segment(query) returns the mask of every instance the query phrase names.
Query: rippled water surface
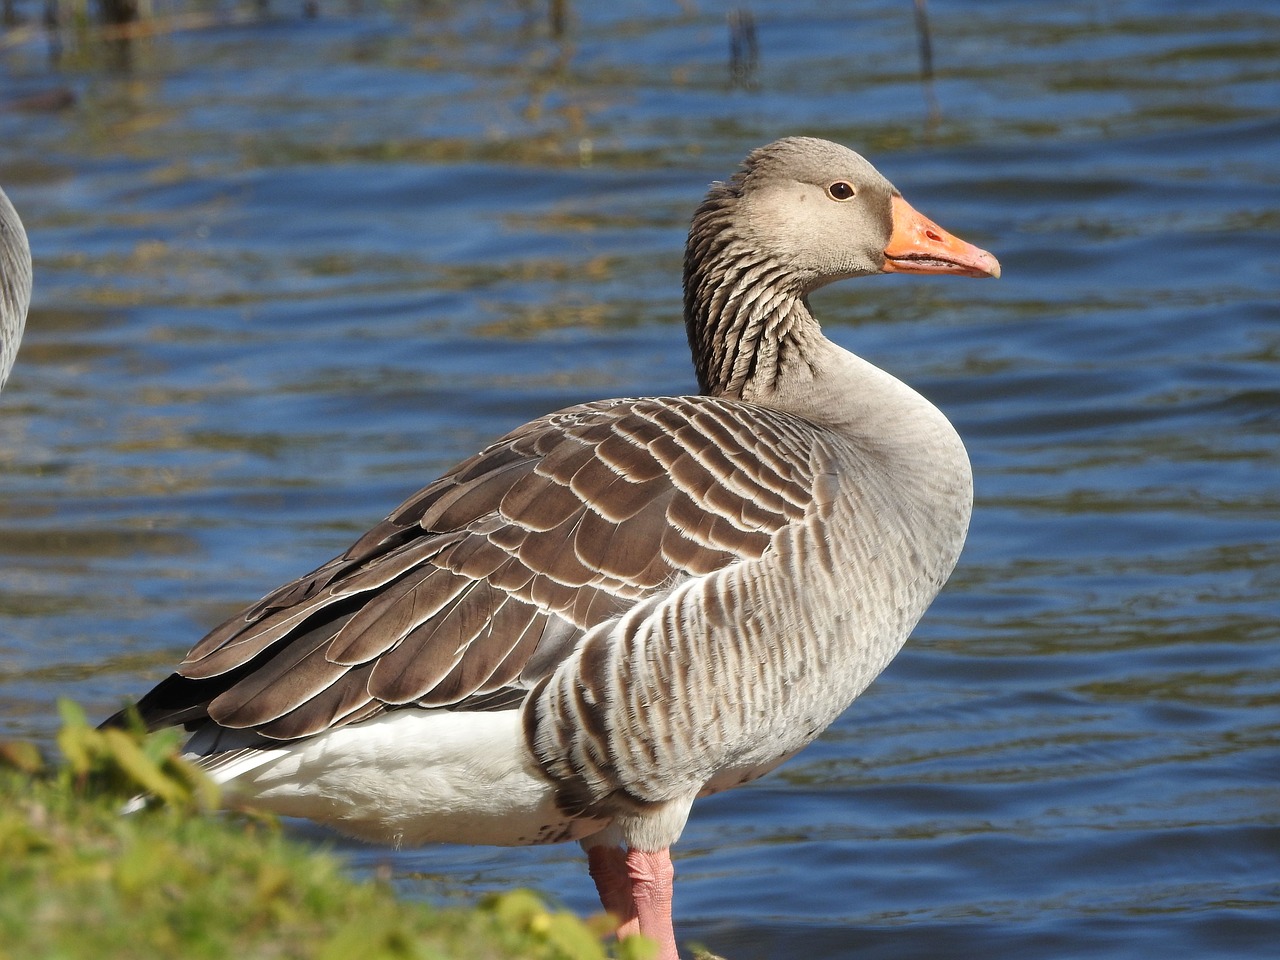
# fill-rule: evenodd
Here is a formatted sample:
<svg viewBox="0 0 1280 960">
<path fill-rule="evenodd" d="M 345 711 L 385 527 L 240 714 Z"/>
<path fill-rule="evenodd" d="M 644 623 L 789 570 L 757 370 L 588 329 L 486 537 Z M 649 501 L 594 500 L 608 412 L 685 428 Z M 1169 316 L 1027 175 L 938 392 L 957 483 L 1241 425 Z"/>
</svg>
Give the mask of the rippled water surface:
<svg viewBox="0 0 1280 960">
<path fill-rule="evenodd" d="M 929 2 L 937 79 L 922 86 L 911 2 L 753 2 L 760 60 L 731 84 L 724 3 L 574 4 L 560 40 L 537 2 L 322 6 L 315 20 L 278 1 L 265 21 L 211 6 L 202 25 L 113 48 L 70 34 L 55 65 L 39 32 L 19 27 L 0 42 L 0 179 L 28 223 L 36 260 L 37 294 L 19 364 L 0 402 L 0 735 L 50 736 L 56 697 L 75 697 L 100 716 L 146 688 L 221 616 L 337 552 L 410 492 L 488 439 L 533 416 L 586 398 L 693 390 L 679 309 L 680 248 L 692 206 L 751 147 L 790 132 L 835 138 L 865 151 L 922 211 L 1001 257 L 1001 282 L 879 277 L 824 290 L 814 303 L 832 337 L 920 388 L 950 414 L 975 463 L 977 503 L 969 545 L 953 580 L 890 670 L 819 742 L 770 778 L 699 804 L 678 850 L 677 931 L 735 960 L 754 958 L 1257 958 L 1275 956 L 1280 927 L 1280 12 L 1272 3 L 1104 2 Z M 344 845 L 359 870 L 388 862 L 410 895 L 462 901 L 512 884 L 536 885 L 581 911 L 595 903 L 577 848 L 385 850 Z"/>
</svg>

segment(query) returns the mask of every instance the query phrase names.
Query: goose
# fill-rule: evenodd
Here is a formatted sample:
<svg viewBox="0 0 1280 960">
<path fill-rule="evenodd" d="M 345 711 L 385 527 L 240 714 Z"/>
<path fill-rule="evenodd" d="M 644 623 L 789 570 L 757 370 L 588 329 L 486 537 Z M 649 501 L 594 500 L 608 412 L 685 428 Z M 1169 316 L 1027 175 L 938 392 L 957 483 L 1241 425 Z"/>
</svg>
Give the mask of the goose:
<svg viewBox="0 0 1280 960">
<path fill-rule="evenodd" d="M 32 288 L 32 261 L 27 237 L 21 219 L 4 191 L 0 188 L 0 390 L 4 387 L 15 360 L 24 329 Z"/>
<path fill-rule="evenodd" d="M 910 387 L 825 338 L 811 312 L 807 295 L 832 281 L 883 272 L 999 277 L 998 261 L 922 216 L 859 153 L 823 140 L 793 136 L 756 149 L 729 180 L 714 184 L 693 217 L 685 254 L 683 311 L 700 393 L 583 403 L 521 425 L 414 494 L 340 555 L 244 609 L 200 640 L 171 675 L 106 724 L 123 724 L 133 709 L 149 729 L 182 724 L 192 733 L 184 749 L 239 803 L 315 821 L 371 842 L 524 845 L 577 840 L 620 937 L 640 932 L 658 943 L 660 960 L 679 957 L 670 914 L 674 873 L 670 853 L 697 798 L 754 780 L 795 754 L 833 722 L 893 658 L 956 564 L 972 512 L 972 475 L 964 444 L 943 414 Z"/>
</svg>

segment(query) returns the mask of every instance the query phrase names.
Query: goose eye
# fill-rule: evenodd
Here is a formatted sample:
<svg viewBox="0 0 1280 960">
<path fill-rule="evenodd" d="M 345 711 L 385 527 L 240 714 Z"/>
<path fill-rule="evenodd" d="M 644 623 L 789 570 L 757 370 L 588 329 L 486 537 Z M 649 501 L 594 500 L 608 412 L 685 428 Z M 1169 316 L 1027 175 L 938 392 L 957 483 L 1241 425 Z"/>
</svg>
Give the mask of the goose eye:
<svg viewBox="0 0 1280 960">
<path fill-rule="evenodd" d="M 856 192 L 852 185 L 844 181 L 836 181 L 827 187 L 827 193 L 833 200 L 842 201 L 850 199 L 855 196 Z"/>
</svg>

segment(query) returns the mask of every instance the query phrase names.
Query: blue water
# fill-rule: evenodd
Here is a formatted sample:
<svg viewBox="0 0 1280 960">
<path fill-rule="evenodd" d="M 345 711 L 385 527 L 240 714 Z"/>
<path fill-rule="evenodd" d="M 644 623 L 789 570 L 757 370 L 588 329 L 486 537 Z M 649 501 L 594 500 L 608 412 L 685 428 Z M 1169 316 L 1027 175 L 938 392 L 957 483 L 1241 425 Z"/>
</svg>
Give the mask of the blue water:
<svg viewBox="0 0 1280 960">
<path fill-rule="evenodd" d="M 99 716 L 144 690 L 220 617 L 339 551 L 407 494 L 493 436 L 536 415 L 586 398 L 693 390 L 680 316 L 680 250 L 692 206 L 754 146 L 790 132 L 827 136 L 863 150 L 927 215 L 1001 258 L 999 283 L 896 277 L 852 282 L 820 292 L 814 305 L 834 338 L 923 390 L 957 423 L 975 463 L 977 504 L 968 548 L 951 583 L 897 661 L 823 739 L 770 778 L 699 803 L 677 853 L 677 932 L 735 960 L 758 958 L 1261 958 L 1275 955 L 1280 929 L 1280 13 L 1268 2 L 929 2 L 937 79 L 921 85 L 911 2 L 754 2 L 760 64 L 745 86 L 730 84 L 725 3 L 575 4 L 564 40 L 552 38 L 539 4 L 323 5 L 315 21 L 276 1 L 273 19 L 211 24 L 108 50 L 91 37 L 68 34 L 56 64 L 37 29 L 0 36 L 0 181 L 26 218 L 36 259 L 37 292 L 20 361 L 0 402 L 0 736 L 50 737 L 56 697 L 74 697 Z M 582 912 L 595 903 L 577 848 L 388 850 L 339 844 L 358 871 L 388 863 L 404 894 L 462 903 L 509 885 L 534 885 Z M 75 96 L 65 110 L 32 106 L 51 90 Z"/>
</svg>

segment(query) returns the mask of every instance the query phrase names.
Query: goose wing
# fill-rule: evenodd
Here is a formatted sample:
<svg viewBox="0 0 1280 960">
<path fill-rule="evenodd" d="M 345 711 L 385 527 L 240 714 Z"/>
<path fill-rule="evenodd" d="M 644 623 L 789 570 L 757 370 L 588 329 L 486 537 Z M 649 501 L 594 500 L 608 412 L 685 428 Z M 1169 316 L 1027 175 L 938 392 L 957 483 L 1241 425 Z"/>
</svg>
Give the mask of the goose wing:
<svg viewBox="0 0 1280 960">
<path fill-rule="evenodd" d="M 490 709 L 512 706 L 571 652 L 587 630 L 682 581 L 764 553 L 775 531 L 802 518 L 814 498 L 813 427 L 791 416 L 737 401 L 696 396 L 590 403 L 540 418 L 508 434 L 415 494 L 340 556 L 277 590 L 214 629 L 191 650 L 176 672 L 143 698 L 138 707 L 149 726 L 214 723 L 282 740 L 300 738 L 405 705 L 454 709 Z"/>
</svg>

